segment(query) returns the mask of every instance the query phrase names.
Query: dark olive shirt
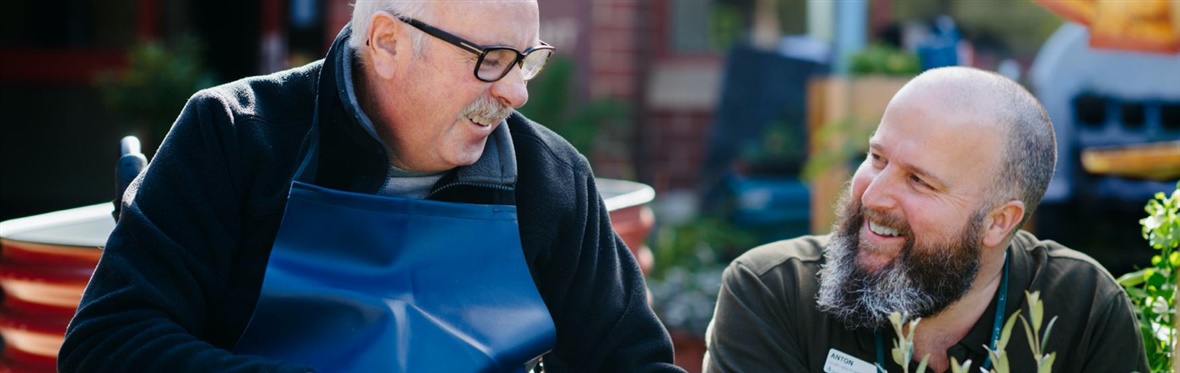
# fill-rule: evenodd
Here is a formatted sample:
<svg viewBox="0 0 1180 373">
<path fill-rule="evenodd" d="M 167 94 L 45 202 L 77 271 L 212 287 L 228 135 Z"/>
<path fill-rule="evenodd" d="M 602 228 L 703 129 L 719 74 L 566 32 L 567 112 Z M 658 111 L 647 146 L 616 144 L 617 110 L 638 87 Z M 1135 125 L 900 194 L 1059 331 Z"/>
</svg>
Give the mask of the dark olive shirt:
<svg viewBox="0 0 1180 373">
<path fill-rule="evenodd" d="M 829 236 L 807 236 L 768 244 L 753 249 L 738 258 L 725 270 L 715 315 L 707 334 L 708 351 L 704 360 L 705 372 L 822 372 L 832 348 L 871 364 L 878 363 L 873 330 L 849 330 L 840 322 L 819 311 L 815 302 L 819 283 L 817 273 L 824 262 L 823 251 Z M 1090 257 L 1051 241 L 1043 241 L 1024 231 L 1015 235 L 1008 249 L 1010 261 L 1009 284 L 1005 317 L 1019 310 L 1028 314 L 1025 292 L 1040 291 L 1044 304 L 1044 325 L 1054 316 L 1058 317 L 1050 335 L 1046 351 L 1057 352 L 1052 372 L 1148 372 L 1144 347 L 1129 298 L 1111 275 Z M 984 345 L 990 344 L 998 297 L 993 297 L 991 303 L 965 337 L 947 350 L 947 355 L 960 361 L 971 360 L 973 372 L 987 359 Z M 1016 325 L 1006 348 L 1013 373 L 1037 371 L 1023 328 Z M 881 331 L 885 368 L 891 372 L 903 371 L 889 356 L 895 334 L 887 327 Z"/>
</svg>

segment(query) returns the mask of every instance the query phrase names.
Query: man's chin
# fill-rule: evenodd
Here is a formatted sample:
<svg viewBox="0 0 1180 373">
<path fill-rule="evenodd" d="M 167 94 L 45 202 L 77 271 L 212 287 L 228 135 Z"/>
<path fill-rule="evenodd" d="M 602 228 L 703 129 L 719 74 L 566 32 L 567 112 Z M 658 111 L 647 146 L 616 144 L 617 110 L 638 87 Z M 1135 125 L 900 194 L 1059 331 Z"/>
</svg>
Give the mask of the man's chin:
<svg viewBox="0 0 1180 373">
<path fill-rule="evenodd" d="M 878 315 L 858 307 L 851 305 L 847 305 L 839 308 L 831 307 L 820 307 L 820 311 L 827 317 L 838 322 L 847 329 L 852 330 L 856 330 L 861 329 L 866 330 L 870 330 L 888 326 L 888 315 Z"/>
<path fill-rule="evenodd" d="M 887 258 L 879 255 L 875 255 L 862 250 L 858 250 L 854 264 L 858 270 L 866 274 L 873 275 L 879 275 L 898 260 L 896 256 Z"/>
<path fill-rule="evenodd" d="M 482 156 L 485 150 L 487 142 L 487 138 L 485 137 L 470 142 L 450 155 L 447 159 L 453 167 L 469 166 L 477 162 Z"/>
</svg>

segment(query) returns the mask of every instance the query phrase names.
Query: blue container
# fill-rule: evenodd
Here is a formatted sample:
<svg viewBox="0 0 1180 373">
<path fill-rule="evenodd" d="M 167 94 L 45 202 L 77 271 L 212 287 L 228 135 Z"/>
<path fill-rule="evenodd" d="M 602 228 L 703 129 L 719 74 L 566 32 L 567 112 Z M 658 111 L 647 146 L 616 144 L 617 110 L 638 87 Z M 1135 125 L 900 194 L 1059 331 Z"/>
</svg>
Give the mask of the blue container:
<svg viewBox="0 0 1180 373">
<path fill-rule="evenodd" d="M 762 242 L 791 238 L 810 234 L 810 192 L 808 186 L 796 177 L 778 177 L 754 176 L 752 177 L 732 177 L 727 180 L 726 185 L 733 203 L 731 218 L 735 225 L 754 232 Z"/>
</svg>

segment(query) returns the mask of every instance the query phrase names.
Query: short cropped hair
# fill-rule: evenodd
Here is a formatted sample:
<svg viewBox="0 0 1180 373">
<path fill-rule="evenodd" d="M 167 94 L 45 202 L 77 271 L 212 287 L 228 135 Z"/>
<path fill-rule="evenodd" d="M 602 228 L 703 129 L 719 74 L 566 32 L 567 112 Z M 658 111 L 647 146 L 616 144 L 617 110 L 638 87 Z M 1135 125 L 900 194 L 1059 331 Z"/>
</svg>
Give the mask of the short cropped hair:
<svg viewBox="0 0 1180 373">
<path fill-rule="evenodd" d="M 426 12 L 428 1 L 382 0 L 357 0 L 353 5 L 353 11 L 351 21 L 351 37 L 348 45 L 353 51 L 358 51 L 366 44 L 368 28 L 373 15 L 380 11 L 384 11 L 396 16 L 402 16 L 421 20 Z M 416 29 L 412 29 L 412 45 L 416 55 L 422 56 L 425 34 Z"/>
<path fill-rule="evenodd" d="M 997 74 L 993 74 L 999 79 L 1005 80 L 1008 84 L 1000 84 L 999 97 L 1003 106 L 997 113 L 1007 132 L 1004 138 L 1004 147 L 997 176 L 993 185 L 993 193 L 997 194 L 997 198 L 1018 198 L 1025 204 L 1025 210 L 1021 225 L 1025 223 L 1041 201 L 1053 176 L 1057 155 L 1056 139 L 1053 124 L 1043 105 L 1028 91 L 1024 87 Z"/>
</svg>

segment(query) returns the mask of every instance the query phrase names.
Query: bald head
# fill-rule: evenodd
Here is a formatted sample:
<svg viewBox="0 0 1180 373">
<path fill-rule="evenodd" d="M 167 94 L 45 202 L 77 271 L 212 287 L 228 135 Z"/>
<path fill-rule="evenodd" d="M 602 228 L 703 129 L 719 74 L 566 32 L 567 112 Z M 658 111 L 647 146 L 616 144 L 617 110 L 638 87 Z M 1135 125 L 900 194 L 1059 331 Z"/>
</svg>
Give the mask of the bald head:
<svg viewBox="0 0 1180 373">
<path fill-rule="evenodd" d="M 351 32 L 352 36 L 349 41 L 349 47 L 358 52 L 367 41 L 362 35 L 366 35 L 373 16 L 380 12 L 386 12 L 392 15 L 416 19 L 420 21 L 433 21 L 431 12 L 437 11 L 440 5 L 458 6 L 463 7 L 470 5 L 462 2 L 453 2 L 449 3 L 415 0 L 356 0 L 353 4 L 353 11 L 350 23 Z M 412 35 L 412 43 L 414 52 L 420 56 L 424 53 L 423 45 L 426 34 L 415 31 Z M 477 2 L 489 3 L 530 2 L 535 3 L 536 0 L 480 0 Z"/>
<path fill-rule="evenodd" d="M 920 98 L 944 112 L 952 112 L 972 119 L 970 124 L 984 130 L 980 133 L 998 135 L 999 156 L 995 165 L 989 202 L 993 205 L 1017 198 L 1025 204 L 1025 211 L 1022 222 L 1026 221 L 1041 200 L 1052 176 L 1056 159 L 1056 142 L 1053 126 L 1044 108 L 1031 93 L 1017 83 L 998 74 L 968 67 L 945 67 L 926 71 L 905 85 L 894 98 Z"/>
</svg>

